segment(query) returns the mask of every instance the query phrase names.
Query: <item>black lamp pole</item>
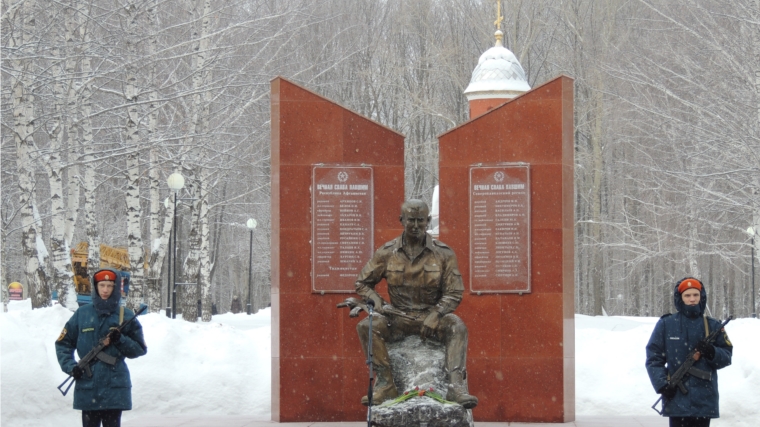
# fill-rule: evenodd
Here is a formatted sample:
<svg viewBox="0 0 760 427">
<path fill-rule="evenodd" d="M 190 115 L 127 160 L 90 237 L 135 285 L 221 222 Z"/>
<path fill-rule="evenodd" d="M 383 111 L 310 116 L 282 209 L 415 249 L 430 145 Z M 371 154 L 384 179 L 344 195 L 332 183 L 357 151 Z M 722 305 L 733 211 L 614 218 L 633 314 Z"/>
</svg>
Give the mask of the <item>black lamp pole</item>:
<svg viewBox="0 0 760 427">
<path fill-rule="evenodd" d="M 752 304 L 752 308 L 751 313 L 753 319 L 757 317 L 756 309 L 755 292 L 755 270 L 754 266 L 755 254 L 755 243 L 754 245 L 755 238 L 753 233 L 752 240 L 752 257 L 751 270 L 752 296 L 751 300 Z"/>
<path fill-rule="evenodd" d="M 173 172 L 167 179 L 167 183 L 170 189 L 174 192 L 173 213 L 173 219 L 170 233 L 170 241 L 169 260 L 167 270 L 168 293 L 167 298 L 167 317 L 176 318 L 176 268 L 177 248 L 176 241 L 177 231 L 176 233 L 177 205 L 178 193 L 184 186 L 184 179 L 179 172 Z"/>
<path fill-rule="evenodd" d="M 176 257 L 176 218 L 177 196 L 177 191 L 175 191 L 174 198 L 174 207 L 172 228 L 173 236 L 173 242 L 172 247 L 174 252 L 173 256 L 172 271 L 173 272 L 172 277 L 172 319 L 176 318 Z"/>
<path fill-rule="evenodd" d="M 249 257 L 249 264 L 248 287 L 248 295 L 247 314 L 251 316 L 252 310 L 252 285 L 251 287 L 252 279 L 252 249 L 253 229 L 250 229 Z"/>
<path fill-rule="evenodd" d="M 172 259 L 172 243 L 170 237 L 169 242 L 169 248 L 168 253 L 169 257 L 167 265 L 167 289 L 166 312 L 166 316 L 171 319 L 172 315 L 171 301 L 172 291 L 171 285 Z M 174 205 L 176 211 L 176 191 L 175 196 Z M 174 226 L 173 222 L 171 232 L 173 232 Z"/>
</svg>

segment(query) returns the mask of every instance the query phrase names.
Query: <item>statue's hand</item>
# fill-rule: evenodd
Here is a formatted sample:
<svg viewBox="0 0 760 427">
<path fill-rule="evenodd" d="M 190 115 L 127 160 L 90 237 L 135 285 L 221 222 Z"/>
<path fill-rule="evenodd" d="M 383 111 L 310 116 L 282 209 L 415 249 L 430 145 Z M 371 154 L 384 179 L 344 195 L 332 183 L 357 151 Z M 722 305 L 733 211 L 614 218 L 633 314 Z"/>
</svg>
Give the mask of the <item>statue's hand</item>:
<svg viewBox="0 0 760 427">
<path fill-rule="evenodd" d="M 432 310 L 425 319 L 422 326 L 420 335 L 423 341 L 427 338 L 433 336 L 437 330 L 440 320 L 438 312 Z"/>
<path fill-rule="evenodd" d="M 358 316 L 361 311 L 368 311 L 367 305 L 363 301 L 353 297 L 349 297 L 344 301 L 338 304 L 337 303 L 337 308 L 347 307 L 350 309 L 349 316 L 353 318 Z M 375 307 L 380 307 L 382 303 L 382 299 L 378 296 L 376 300 L 381 302 L 380 303 L 376 303 Z M 379 313 L 383 313 L 380 310 Z"/>
<path fill-rule="evenodd" d="M 338 304 L 337 303 L 337 308 L 341 308 L 345 307 L 350 308 L 349 317 L 357 317 L 363 309 L 361 301 L 355 298 L 347 298 L 346 300 Z"/>
</svg>

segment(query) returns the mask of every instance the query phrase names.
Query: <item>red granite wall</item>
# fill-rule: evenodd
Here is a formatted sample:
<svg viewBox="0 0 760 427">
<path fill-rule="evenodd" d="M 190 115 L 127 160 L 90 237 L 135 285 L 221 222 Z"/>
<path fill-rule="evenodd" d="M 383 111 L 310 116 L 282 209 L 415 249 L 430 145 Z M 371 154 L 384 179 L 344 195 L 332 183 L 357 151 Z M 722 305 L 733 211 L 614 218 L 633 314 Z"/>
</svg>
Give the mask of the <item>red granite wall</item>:
<svg viewBox="0 0 760 427">
<path fill-rule="evenodd" d="M 374 242 L 376 247 L 400 234 L 399 209 L 404 197 L 404 137 L 393 131 L 282 78 L 271 81 L 271 178 L 272 234 L 271 238 L 272 296 L 272 420 L 282 422 L 325 421 L 353 421 L 366 419 L 366 409 L 359 403 L 367 388 L 367 369 L 355 327 L 359 320 L 350 318 L 346 309 L 336 310 L 336 304 L 346 298 L 347 294 L 312 294 L 311 289 L 311 195 L 310 190 L 313 165 L 318 163 L 333 164 L 367 164 L 373 166 L 374 182 Z"/>
<path fill-rule="evenodd" d="M 525 162 L 530 164 L 531 211 L 531 294 L 484 294 L 480 296 L 467 292 L 457 312 L 467 324 L 469 332 L 468 369 L 470 391 L 480 399 L 480 404 L 472 411 L 476 421 L 568 422 L 575 419 L 574 321 L 574 207 L 573 80 L 563 75 L 440 136 L 440 239 L 451 247 L 457 254 L 465 285 L 469 290 L 469 167 L 476 163 Z"/>
</svg>

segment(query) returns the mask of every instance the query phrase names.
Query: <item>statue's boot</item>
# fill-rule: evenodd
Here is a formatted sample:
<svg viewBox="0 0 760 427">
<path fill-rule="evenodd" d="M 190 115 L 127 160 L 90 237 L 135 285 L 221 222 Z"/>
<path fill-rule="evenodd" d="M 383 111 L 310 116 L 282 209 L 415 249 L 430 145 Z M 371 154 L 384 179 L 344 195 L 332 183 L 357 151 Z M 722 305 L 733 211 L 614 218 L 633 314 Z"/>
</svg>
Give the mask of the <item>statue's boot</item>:
<svg viewBox="0 0 760 427">
<path fill-rule="evenodd" d="M 390 369 L 381 369 L 383 368 L 377 370 L 377 380 L 372 394 L 373 406 L 378 405 L 388 400 L 398 397 L 398 392 L 393 380 Z M 362 405 L 369 406 L 369 401 L 368 396 L 363 396 L 361 400 Z"/>
<path fill-rule="evenodd" d="M 471 409 L 477 406 L 478 402 L 477 397 L 469 394 L 466 379 L 466 371 L 460 369 L 456 369 L 450 373 L 450 383 L 446 397 L 446 400 L 452 401 L 458 403 L 466 409 Z"/>
</svg>

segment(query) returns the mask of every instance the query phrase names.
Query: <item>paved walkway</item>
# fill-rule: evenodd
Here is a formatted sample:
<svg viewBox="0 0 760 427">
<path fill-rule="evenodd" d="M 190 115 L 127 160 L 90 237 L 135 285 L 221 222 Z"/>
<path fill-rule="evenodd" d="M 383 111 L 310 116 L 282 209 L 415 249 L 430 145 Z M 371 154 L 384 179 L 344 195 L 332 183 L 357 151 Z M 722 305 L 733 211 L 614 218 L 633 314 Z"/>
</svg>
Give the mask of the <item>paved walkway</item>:
<svg viewBox="0 0 760 427">
<path fill-rule="evenodd" d="M 366 427 L 367 422 L 312 422 L 290 423 L 277 423 L 272 421 L 258 420 L 249 417 L 237 416 L 214 416 L 204 417 L 182 416 L 147 416 L 134 419 L 127 422 L 122 422 L 122 427 Z M 571 427 L 668 427 L 668 419 L 656 416 L 626 417 L 605 417 L 588 416 L 577 418 L 575 422 L 565 423 L 523 423 L 475 422 L 475 427 Z"/>
</svg>

